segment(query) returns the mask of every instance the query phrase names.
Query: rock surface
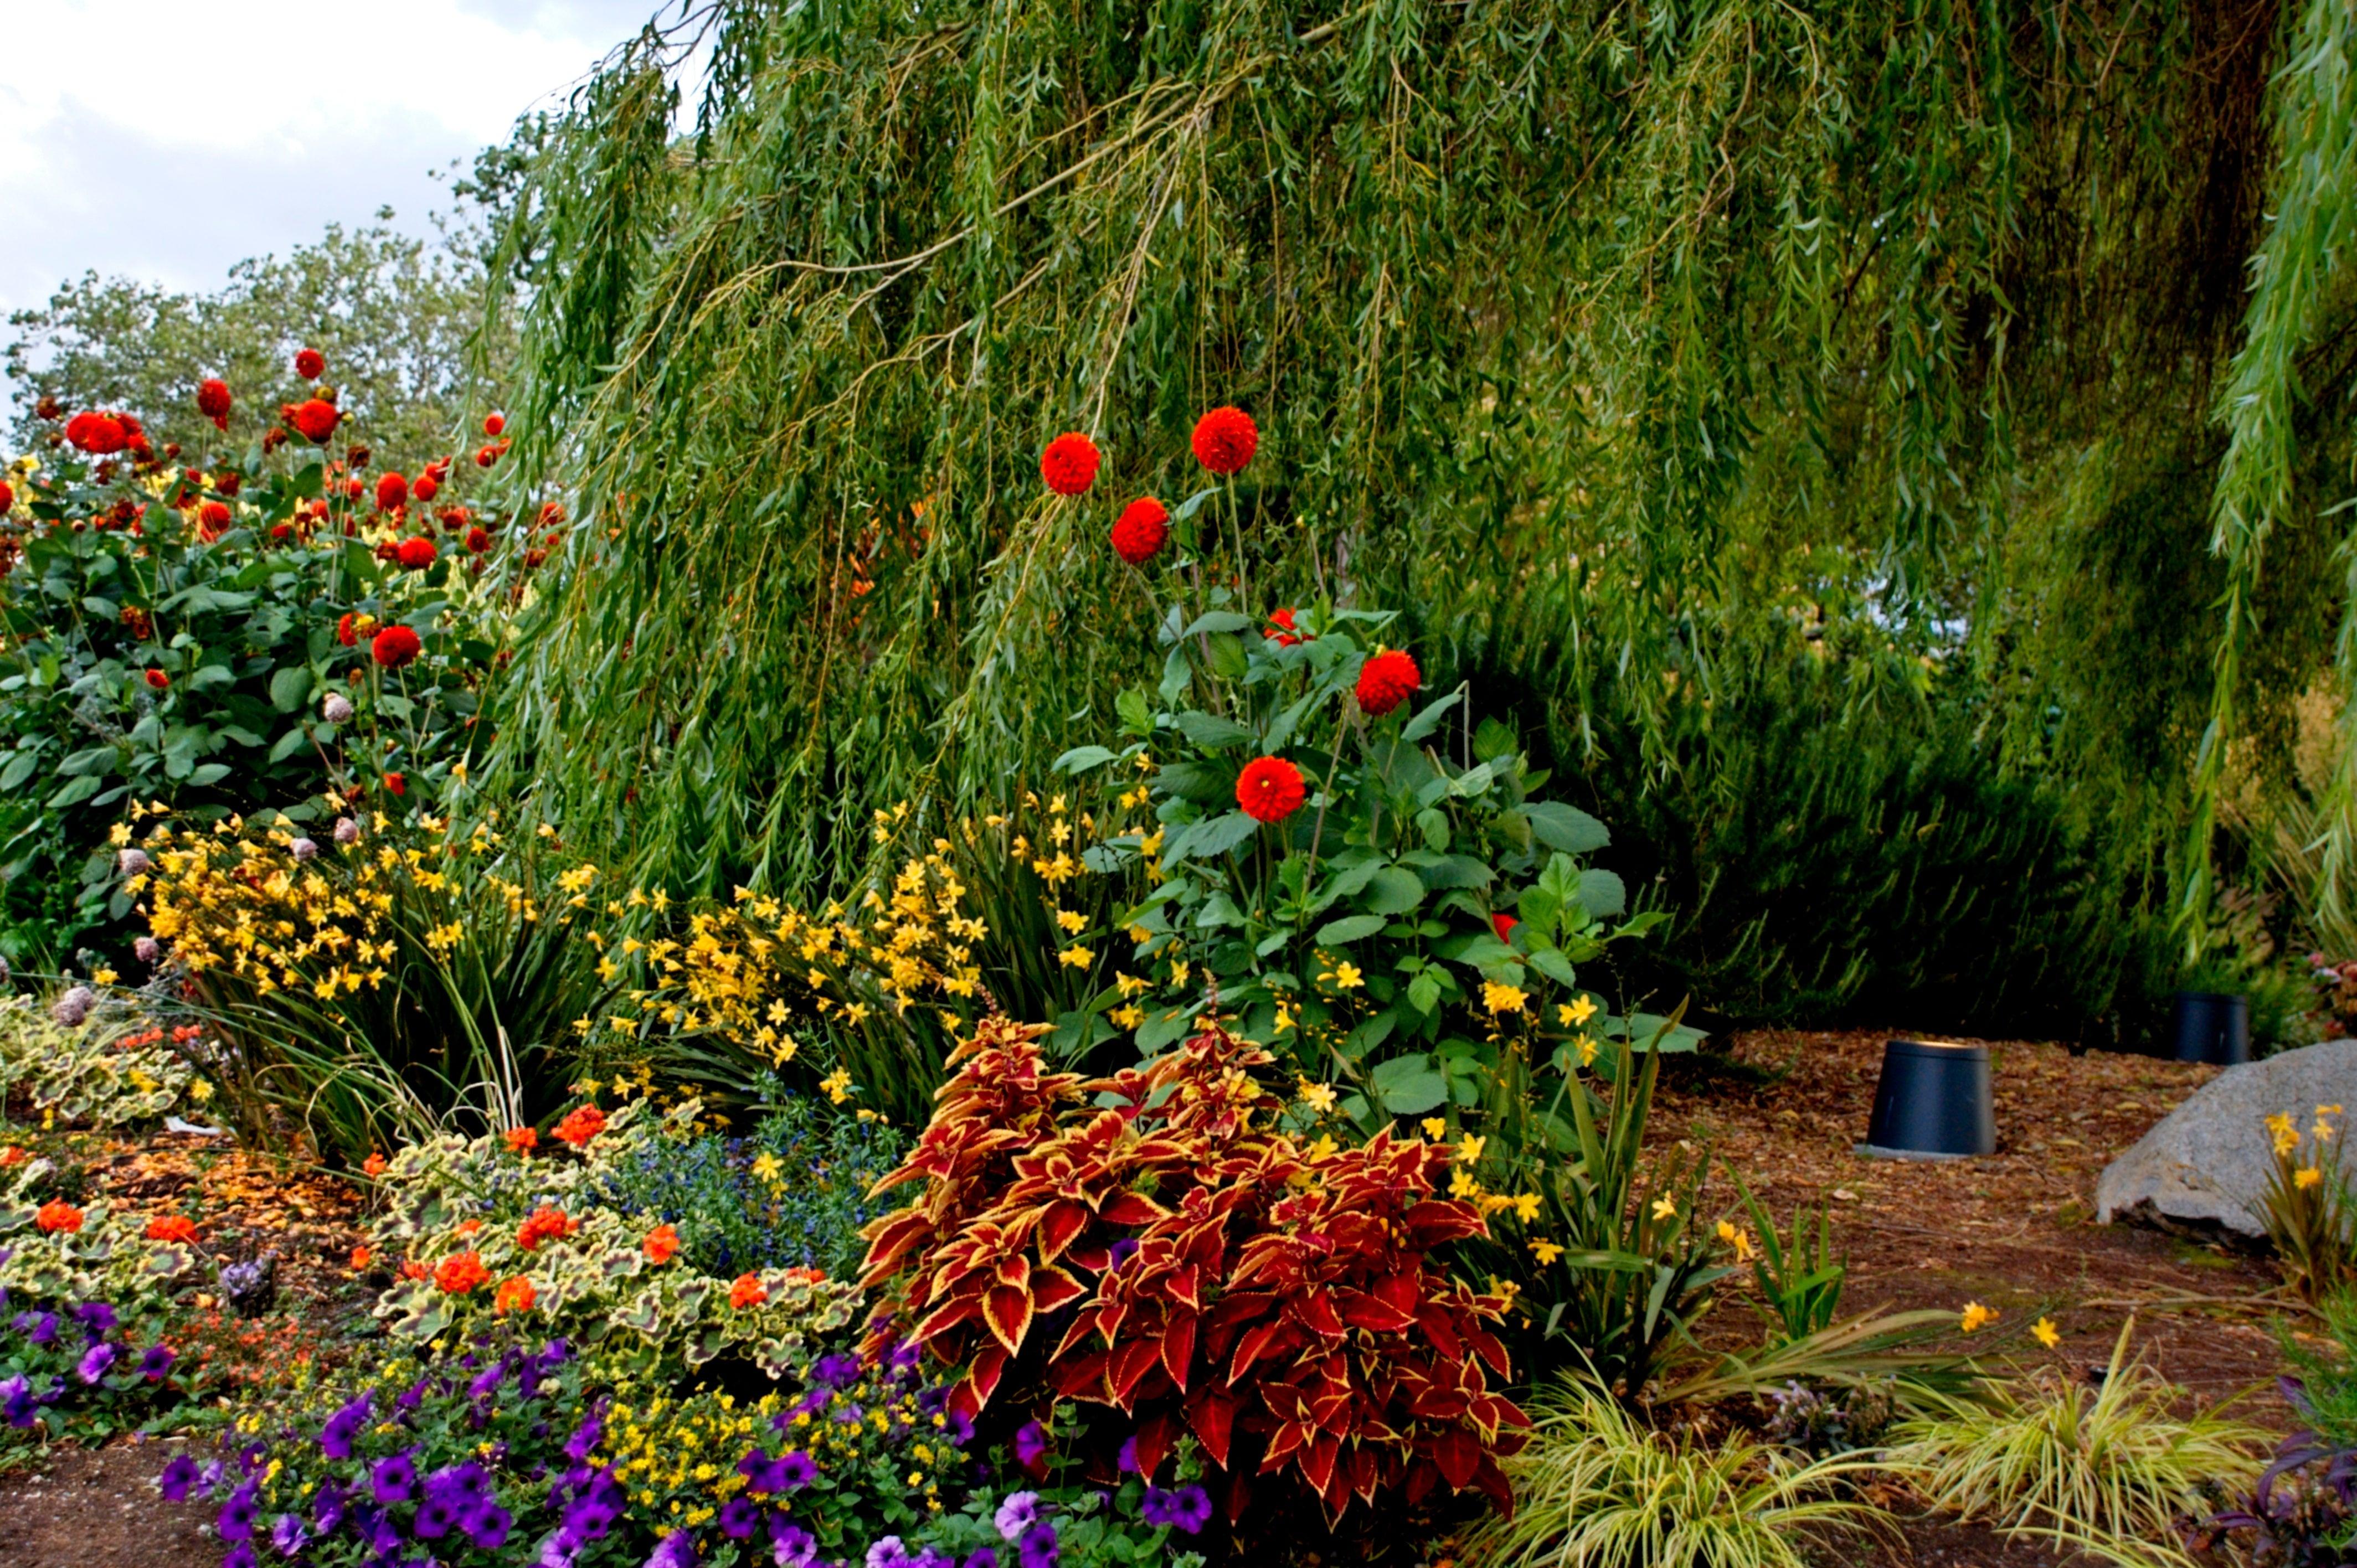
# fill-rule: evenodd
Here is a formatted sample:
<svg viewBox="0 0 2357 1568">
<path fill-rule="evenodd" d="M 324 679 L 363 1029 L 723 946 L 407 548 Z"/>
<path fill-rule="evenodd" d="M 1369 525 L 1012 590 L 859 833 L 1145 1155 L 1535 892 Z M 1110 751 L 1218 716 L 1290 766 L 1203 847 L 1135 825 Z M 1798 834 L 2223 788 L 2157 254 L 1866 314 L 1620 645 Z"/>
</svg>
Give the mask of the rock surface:
<svg viewBox="0 0 2357 1568">
<path fill-rule="evenodd" d="M 2357 1040 L 2341 1038 L 2222 1070 L 2104 1170 L 2097 1187 L 2097 1219 L 2104 1222 L 2143 1216 L 2182 1224 L 2220 1226 L 2253 1238 L 2264 1233 L 2255 1212 L 2274 1168 L 2266 1116 L 2287 1112 L 2305 1127 L 2318 1103 L 2357 1105 Z"/>
</svg>

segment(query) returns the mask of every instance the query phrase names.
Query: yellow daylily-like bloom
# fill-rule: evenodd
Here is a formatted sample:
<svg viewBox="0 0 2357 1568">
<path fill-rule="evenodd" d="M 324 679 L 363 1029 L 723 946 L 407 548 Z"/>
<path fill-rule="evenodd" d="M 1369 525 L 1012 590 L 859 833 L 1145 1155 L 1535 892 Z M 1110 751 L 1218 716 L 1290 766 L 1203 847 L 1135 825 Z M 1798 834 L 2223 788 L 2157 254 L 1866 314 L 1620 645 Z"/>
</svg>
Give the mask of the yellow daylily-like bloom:
<svg viewBox="0 0 2357 1568">
<path fill-rule="evenodd" d="M 1971 1334 L 1996 1321 L 2001 1315 L 1998 1311 L 1976 1301 L 1967 1302 L 1960 1316 L 1960 1324 L 1963 1333 Z"/>
<path fill-rule="evenodd" d="M 1534 1239 L 1528 1243 L 1529 1249 L 1542 1266 L 1551 1266 L 1562 1254 L 1564 1250 L 1559 1244 L 1542 1239 Z"/>
<path fill-rule="evenodd" d="M 2041 1316 L 2031 1330 L 2032 1337 L 2049 1349 L 2056 1348 L 2061 1337 L 2060 1331 L 2050 1317 Z"/>
</svg>

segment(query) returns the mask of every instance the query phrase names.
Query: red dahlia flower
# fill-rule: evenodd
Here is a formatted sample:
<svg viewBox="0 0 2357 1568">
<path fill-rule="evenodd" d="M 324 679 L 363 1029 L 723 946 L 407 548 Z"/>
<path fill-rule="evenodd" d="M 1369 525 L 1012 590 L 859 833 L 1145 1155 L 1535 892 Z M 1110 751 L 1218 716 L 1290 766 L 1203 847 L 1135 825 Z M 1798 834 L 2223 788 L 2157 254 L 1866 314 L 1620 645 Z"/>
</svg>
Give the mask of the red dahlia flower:
<svg viewBox="0 0 2357 1568">
<path fill-rule="evenodd" d="M 1264 629 L 1264 637 L 1283 646 L 1295 646 L 1305 640 L 1297 627 L 1296 609 L 1285 607 L 1271 614 L 1269 627 Z"/>
<path fill-rule="evenodd" d="M 396 551 L 397 560 L 403 567 L 414 570 L 429 567 L 437 560 L 438 553 L 435 542 L 425 536 L 414 536 L 401 541 Z"/>
<path fill-rule="evenodd" d="M 405 796 L 405 776 L 399 772 L 388 772 L 383 775 L 383 783 L 386 789 L 392 794 L 397 797 Z"/>
<path fill-rule="evenodd" d="M 487 531 L 479 526 L 468 529 L 465 541 L 466 547 L 470 553 L 480 554 L 488 552 L 491 544 L 490 536 Z"/>
<path fill-rule="evenodd" d="M 1162 551 L 1169 537 L 1167 510 L 1159 501 L 1147 496 L 1132 501 L 1122 512 L 1111 531 L 1111 542 L 1117 553 L 1132 565 L 1142 565 Z"/>
<path fill-rule="evenodd" d="M 294 360 L 294 369 L 298 376 L 307 381 L 316 381 L 324 373 L 324 357 L 317 350 L 307 347 L 297 352 Z"/>
<path fill-rule="evenodd" d="M 13 508 L 15 501 L 13 488 L 5 482 L 0 482 L 0 515 L 5 515 Z"/>
<path fill-rule="evenodd" d="M 485 445 L 479 448 L 475 456 L 475 461 L 479 467 L 490 468 L 500 457 L 500 449 L 494 445 Z"/>
<path fill-rule="evenodd" d="M 422 653 L 422 642 L 417 633 L 406 626 L 396 624 L 384 627 L 374 634 L 371 646 L 371 657 L 378 665 L 386 669 L 400 669 L 415 660 Z"/>
<path fill-rule="evenodd" d="M 89 455 L 104 456 L 121 452 L 129 444 L 130 435 L 120 417 L 110 414 L 86 412 L 74 416 L 66 428 L 67 440 L 78 449 Z"/>
<path fill-rule="evenodd" d="M 316 444 L 324 444 L 332 437 L 343 415 L 335 404 L 314 397 L 295 407 L 289 420 L 307 439 Z"/>
<path fill-rule="evenodd" d="M 145 682 L 151 689 L 161 691 L 168 689 L 170 682 L 168 672 L 159 668 L 149 668 L 145 672 Z"/>
<path fill-rule="evenodd" d="M 207 542 L 218 542 L 230 529 L 232 523 L 230 510 L 225 503 L 215 500 L 202 502 L 199 510 L 199 533 L 201 540 Z"/>
<path fill-rule="evenodd" d="M 397 471 L 389 471 L 380 476 L 375 491 L 375 503 L 380 511 L 392 511 L 405 505 L 409 489 L 406 478 Z"/>
<path fill-rule="evenodd" d="M 1372 716 L 1382 716 L 1393 711 L 1420 689 L 1421 674 L 1411 656 L 1402 650 L 1385 650 L 1370 657 L 1362 665 L 1356 684 L 1356 695 L 1361 710 Z"/>
<path fill-rule="evenodd" d="M 1281 757 L 1263 757 L 1247 763 L 1239 776 L 1235 794 L 1240 807 L 1252 819 L 1265 823 L 1281 821 L 1300 808 L 1306 797 L 1306 785 L 1298 768 Z"/>
<path fill-rule="evenodd" d="M 412 493 L 421 505 L 432 502 L 437 491 L 439 481 L 430 470 L 420 475 L 411 486 Z"/>
<path fill-rule="evenodd" d="M 1049 489 L 1061 496 L 1075 497 L 1086 492 L 1092 487 L 1102 460 L 1098 448 L 1086 435 L 1070 431 L 1058 436 L 1047 446 L 1040 460 L 1040 472 Z"/>
<path fill-rule="evenodd" d="M 504 427 L 503 416 L 496 412 L 486 416 L 482 427 L 485 436 L 496 438 L 500 435 Z"/>
<path fill-rule="evenodd" d="M 1250 415 L 1232 406 L 1222 406 L 1204 413 L 1195 426 L 1190 442 L 1198 462 L 1212 474 L 1230 476 L 1243 469 L 1251 461 L 1257 446 L 1257 429 Z"/>
<path fill-rule="evenodd" d="M 196 402 L 199 413 L 213 422 L 219 429 L 226 431 L 228 414 L 232 405 L 231 393 L 226 382 L 219 378 L 209 378 L 200 383 Z"/>
</svg>

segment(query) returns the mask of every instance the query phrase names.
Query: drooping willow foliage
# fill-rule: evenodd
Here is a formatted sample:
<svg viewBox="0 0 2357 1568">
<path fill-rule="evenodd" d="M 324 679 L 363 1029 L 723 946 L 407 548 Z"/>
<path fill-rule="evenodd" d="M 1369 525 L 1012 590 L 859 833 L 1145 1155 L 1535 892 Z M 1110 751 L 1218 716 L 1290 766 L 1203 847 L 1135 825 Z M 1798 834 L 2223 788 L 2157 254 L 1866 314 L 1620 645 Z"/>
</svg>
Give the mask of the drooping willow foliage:
<svg viewBox="0 0 2357 1568">
<path fill-rule="evenodd" d="M 535 162 L 509 241 L 533 267 L 517 459 L 577 498 L 567 589 L 549 602 L 503 734 L 514 779 L 568 825 L 677 883 L 820 883 L 860 863 L 866 810 L 909 797 L 972 802 L 1109 726 L 1114 693 L 1149 676 L 1153 605 L 1104 541 L 1124 500 L 1196 489 L 1186 434 L 1200 409 L 1238 403 L 1265 433 L 1241 491 L 1243 559 L 1206 563 L 1265 609 L 1324 598 L 1408 609 L 1428 676 L 1469 679 L 1564 767 L 1703 799 L 1780 765 L 1701 774 L 1749 706 L 1806 698 L 1863 746 L 1931 729 L 2045 797 L 2115 868 L 2092 897 L 2141 900 L 2214 801 L 2280 785 L 2291 703 L 2334 671 L 2352 387 L 2357 333 L 2341 252 L 2350 207 L 2352 6 L 2248 0 L 1373 0 L 1370 2 L 709 0 L 618 52 L 577 94 Z M 1109 458 L 1089 498 L 1060 502 L 1039 483 L 1039 450 L 1062 429 L 1092 432 Z M 679 82 L 692 57 L 705 85 L 683 132 Z"/>
</svg>

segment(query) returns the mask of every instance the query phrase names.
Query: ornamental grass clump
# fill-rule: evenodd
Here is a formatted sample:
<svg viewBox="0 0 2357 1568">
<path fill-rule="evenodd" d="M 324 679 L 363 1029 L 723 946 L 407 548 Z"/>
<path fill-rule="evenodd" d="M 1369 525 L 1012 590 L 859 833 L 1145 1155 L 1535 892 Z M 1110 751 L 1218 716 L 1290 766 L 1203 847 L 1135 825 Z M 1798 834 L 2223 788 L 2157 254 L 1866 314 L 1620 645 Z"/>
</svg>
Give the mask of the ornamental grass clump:
<svg viewBox="0 0 2357 1568">
<path fill-rule="evenodd" d="M 1300 1142 L 1274 1124 L 1282 1103 L 1254 1081 L 1270 1056 L 1216 1023 L 1151 1063 L 1097 1080 L 1047 1070 L 1037 1027 L 988 1019 L 960 1048 L 933 1120 L 889 1185 L 923 1184 L 909 1206 L 874 1223 L 864 1284 L 887 1293 L 869 1343 L 899 1334 L 963 1373 L 952 1392 L 952 1411 L 1047 1412 L 1058 1399 L 1102 1408 L 1135 1437 L 1127 1455 L 1149 1480 L 1186 1437 L 1199 1444 L 1232 1520 L 1260 1494 L 1268 1507 L 1314 1496 L 1330 1520 L 1392 1493 L 1417 1502 L 1438 1487 L 1487 1492 L 1501 1510 L 1512 1507 L 1496 1456 L 1512 1448 L 1524 1416 L 1501 1393 L 1510 1365 L 1492 1327 L 1510 1304 L 1448 1277 L 1434 1251 L 1484 1227 L 1478 1208 L 1435 1193 L 1447 1152 L 1383 1129 L 1357 1147 Z"/>
<path fill-rule="evenodd" d="M 2170 1408 L 2178 1391 L 2127 1351 L 2134 1320 L 2123 1326 L 2108 1365 L 2093 1383 L 2057 1368 L 2042 1368 L 2018 1388 L 1988 1381 L 1980 1400 L 1943 1399 L 1935 1414 L 1906 1420 L 1892 1430 L 1886 1463 L 1937 1505 L 2010 1537 L 2047 1541 L 2059 1550 L 2089 1552 L 2128 1568 L 2181 1568 L 2190 1559 L 2172 1542 L 2184 1521 L 2208 1514 L 2206 1486 L 2241 1487 L 2257 1475 L 2268 1434 L 2211 1412 L 2181 1419 Z"/>
<path fill-rule="evenodd" d="M 1885 1527 L 1888 1517 L 1869 1504 L 1841 1494 L 1843 1486 L 1872 1467 L 1866 1456 L 1842 1455 L 1795 1466 L 1738 1433 L 1713 1445 L 1650 1431 L 1610 1395 L 1582 1378 L 1567 1379 L 1537 1419 L 1525 1446 L 1504 1465 L 1519 1505 L 1512 1519 L 1490 1522 L 1466 1544 L 1468 1568 L 1809 1568 L 1829 1539 L 1845 1530 Z"/>
</svg>

